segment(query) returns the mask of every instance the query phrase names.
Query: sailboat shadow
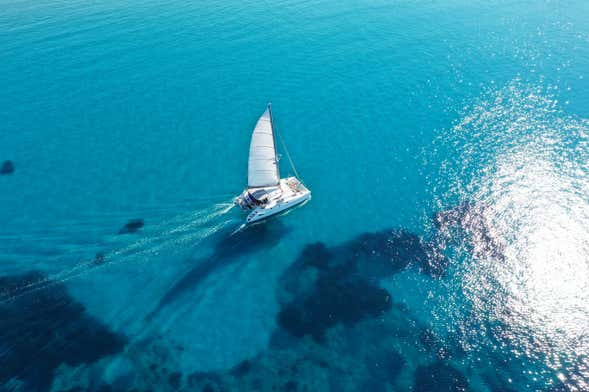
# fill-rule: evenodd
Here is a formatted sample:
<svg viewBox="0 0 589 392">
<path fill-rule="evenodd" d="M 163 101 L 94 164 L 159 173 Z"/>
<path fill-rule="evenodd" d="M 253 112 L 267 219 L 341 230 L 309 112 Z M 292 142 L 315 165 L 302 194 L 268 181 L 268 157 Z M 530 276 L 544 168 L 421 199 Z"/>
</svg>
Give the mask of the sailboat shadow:
<svg viewBox="0 0 589 392">
<path fill-rule="evenodd" d="M 276 246 L 290 230 L 279 220 L 270 220 L 264 222 L 248 226 L 239 230 L 230 227 L 220 233 L 211 256 L 194 260 L 194 267 L 181 277 L 167 292 L 161 299 L 156 307 L 147 317 L 149 321 L 164 308 L 174 302 L 180 297 L 194 289 L 205 279 L 214 272 L 225 267 L 238 260 L 240 256 L 258 252 Z"/>
</svg>

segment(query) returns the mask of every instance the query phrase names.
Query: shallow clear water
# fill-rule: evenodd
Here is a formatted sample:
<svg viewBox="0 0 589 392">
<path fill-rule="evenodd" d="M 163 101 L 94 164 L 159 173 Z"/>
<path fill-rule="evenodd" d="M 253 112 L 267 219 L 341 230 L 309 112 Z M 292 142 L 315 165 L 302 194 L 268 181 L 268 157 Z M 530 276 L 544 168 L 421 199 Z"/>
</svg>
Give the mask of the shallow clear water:
<svg viewBox="0 0 589 392">
<path fill-rule="evenodd" d="M 13 160 L 15 172 L 0 176 L 0 382 L 9 390 L 269 390 L 589 390 L 589 155 L 589 6 L 585 2 L 435 1 L 306 2 L 50 1 L 0 1 L 0 161 Z M 280 218 L 237 232 L 244 217 L 230 203 L 245 185 L 249 133 L 268 100 L 297 168 L 313 195 L 312 202 Z M 146 222 L 136 233 L 117 234 L 131 218 Z"/>
</svg>

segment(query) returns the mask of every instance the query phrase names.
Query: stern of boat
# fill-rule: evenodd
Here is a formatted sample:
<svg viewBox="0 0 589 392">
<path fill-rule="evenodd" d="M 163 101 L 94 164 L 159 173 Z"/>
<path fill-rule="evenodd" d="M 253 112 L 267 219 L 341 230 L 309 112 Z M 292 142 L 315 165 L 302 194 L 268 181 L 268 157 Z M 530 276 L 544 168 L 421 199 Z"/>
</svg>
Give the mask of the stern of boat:
<svg viewBox="0 0 589 392">
<path fill-rule="evenodd" d="M 255 203 L 248 191 L 246 188 L 241 194 L 234 198 L 233 203 L 240 208 L 245 211 L 251 210 L 255 207 Z"/>
</svg>

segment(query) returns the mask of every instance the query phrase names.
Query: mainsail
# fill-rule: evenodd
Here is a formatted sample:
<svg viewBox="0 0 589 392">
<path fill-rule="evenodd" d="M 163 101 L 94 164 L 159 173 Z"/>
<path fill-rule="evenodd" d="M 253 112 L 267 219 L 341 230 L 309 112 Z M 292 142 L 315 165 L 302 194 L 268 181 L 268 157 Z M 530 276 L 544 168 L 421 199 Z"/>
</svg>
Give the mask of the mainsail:
<svg viewBox="0 0 589 392">
<path fill-rule="evenodd" d="M 259 119 L 255 127 L 251 140 L 249 153 L 248 170 L 248 188 L 277 186 L 280 181 L 273 129 L 270 104 L 268 107 Z"/>
</svg>

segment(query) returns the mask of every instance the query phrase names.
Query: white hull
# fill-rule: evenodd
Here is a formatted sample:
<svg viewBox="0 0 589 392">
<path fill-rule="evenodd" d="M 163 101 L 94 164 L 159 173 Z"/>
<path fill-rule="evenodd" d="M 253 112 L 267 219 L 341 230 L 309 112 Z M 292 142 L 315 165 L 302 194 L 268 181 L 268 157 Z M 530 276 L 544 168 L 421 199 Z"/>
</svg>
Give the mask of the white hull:
<svg viewBox="0 0 589 392">
<path fill-rule="evenodd" d="M 302 195 L 293 197 L 274 204 L 273 206 L 263 207 L 265 208 L 259 207 L 257 208 L 247 216 L 246 223 L 251 223 L 265 219 L 269 217 L 280 213 L 303 203 L 311 199 L 311 195 L 310 191 L 308 191 Z"/>
<path fill-rule="evenodd" d="M 291 208 L 302 204 L 311 199 L 311 192 L 295 177 L 290 177 L 285 179 L 280 180 L 278 187 L 263 190 L 268 197 L 263 204 L 258 205 L 253 208 L 244 208 L 242 204 L 242 201 L 246 194 L 252 192 L 252 190 L 247 190 L 235 199 L 235 203 L 243 208 L 250 211 L 246 219 L 246 223 L 253 223 L 267 218 L 285 211 Z"/>
</svg>

